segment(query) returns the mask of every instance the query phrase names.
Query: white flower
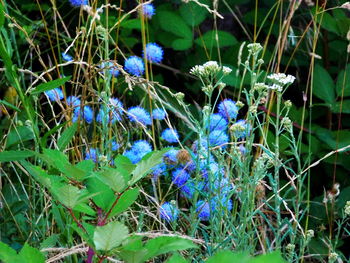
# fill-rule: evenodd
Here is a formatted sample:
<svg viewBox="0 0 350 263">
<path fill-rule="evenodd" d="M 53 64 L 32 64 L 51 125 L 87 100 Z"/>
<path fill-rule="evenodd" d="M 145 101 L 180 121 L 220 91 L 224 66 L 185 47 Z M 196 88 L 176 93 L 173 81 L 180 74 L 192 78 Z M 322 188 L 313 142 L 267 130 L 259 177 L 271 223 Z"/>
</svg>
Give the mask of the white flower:
<svg viewBox="0 0 350 263">
<path fill-rule="evenodd" d="M 223 66 L 222 70 L 224 75 L 227 75 L 231 73 L 232 71 L 233 70 L 226 66 Z"/>
<path fill-rule="evenodd" d="M 192 67 L 190 71 L 190 74 L 197 76 L 198 76 L 198 77 L 203 75 L 204 73 L 204 67 L 200 65 L 195 65 L 197 66 Z"/>
<path fill-rule="evenodd" d="M 268 89 L 275 90 L 278 92 L 282 92 L 282 88 L 283 90 L 282 86 L 281 86 L 277 84 L 272 84 L 274 85 L 268 86 Z"/>
<path fill-rule="evenodd" d="M 287 75 L 283 73 L 272 73 L 274 74 L 270 74 L 267 78 L 274 82 L 275 82 L 281 85 L 287 85 L 291 84 L 295 81 L 295 77 L 291 75 Z"/>
<path fill-rule="evenodd" d="M 344 208 L 344 212 L 346 216 L 350 216 L 350 201 L 347 201 L 345 207 Z"/>
</svg>

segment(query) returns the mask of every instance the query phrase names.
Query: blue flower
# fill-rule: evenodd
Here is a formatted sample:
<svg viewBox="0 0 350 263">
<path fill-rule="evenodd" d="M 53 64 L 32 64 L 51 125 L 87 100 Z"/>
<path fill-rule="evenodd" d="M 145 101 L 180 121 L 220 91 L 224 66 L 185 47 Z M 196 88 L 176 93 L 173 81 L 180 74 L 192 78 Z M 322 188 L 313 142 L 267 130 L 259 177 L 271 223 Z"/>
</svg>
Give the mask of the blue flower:
<svg viewBox="0 0 350 263">
<path fill-rule="evenodd" d="M 143 108 L 138 106 L 134 107 L 132 107 L 128 109 L 128 116 L 131 122 L 142 123 L 140 124 L 147 125 L 151 125 L 152 121 L 151 120 L 150 114 Z"/>
<path fill-rule="evenodd" d="M 182 196 L 186 197 L 186 198 L 190 199 L 192 198 L 194 193 L 199 191 L 200 192 L 204 190 L 205 186 L 204 182 L 200 182 L 202 181 L 196 183 L 195 181 L 191 180 L 190 180 L 180 189 Z"/>
<path fill-rule="evenodd" d="M 112 141 L 111 144 L 111 150 L 113 151 L 117 151 L 120 147 L 119 143 L 115 142 L 117 141 Z"/>
<path fill-rule="evenodd" d="M 149 18 L 150 19 L 155 13 L 155 9 L 153 5 L 154 4 L 146 4 L 142 6 L 142 11 L 145 17 Z"/>
<path fill-rule="evenodd" d="M 143 60 L 139 57 L 135 56 L 130 56 L 125 62 L 125 70 L 129 73 L 131 74 L 139 77 L 143 75 L 145 69 Z"/>
<path fill-rule="evenodd" d="M 232 193 L 234 189 L 228 178 L 224 177 L 220 174 L 216 174 L 218 175 L 214 180 L 214 182 L 209 190 L 211 190 L 218 194 L 219 196 L 223 197 L 231 194 Z M 206 185 L 209 187 L 210 187 L 210 185 Z"/>
<path fill-rule="evenodd" d="M 172 129 L 168 128 L 164 130 L 163 131 L 161 135 L 161 138 L 170 143 L 174 143 L 178 142 L 179 138 L 179 137 L 178 133 L 176 129 Z"/>
<path fill-rule="evenodd" d="M 202 177 L 206 179 L 208 179 L 209 171 L 213 178 L 217 178 L 219 176 L 223 176 L 224 174 L 224 168 L 222 167 L 219 168 L 219 165 L 214 161 L 210 162 L 208 166 L 207 161 L 208 160 L 203 160 L 201 163 L 201 167 Z"/>
<path fill-rule="evenodd" d="M 120 73 L 117 66 L 115 66 L 113 62 L 109 61 L 108 62 L 104 62 L 101 64 L 101 68 L 105 69 L 106 67 L 108 70 L 108 71 L 112 76 L 117 77 Z"/>
<path fill-rule="evenodd" d="M 222 196 L 215 196 L 211 201 L 212 209 L 216 211 L 225 210 L 230 211 L 231 211 L 233 206 L 232 204 L 232 200 L 230 199 L 226 196 L 220 197 Z M 223 212 L 225 211 L 221 211 Z"/>
<path fill-rule="evenodd" d="M 139 140 L 139 141 L 134 142 L 131 149 L 125 152 L 124 155 L 130 159 L 133 164 L 135 164 L 139 162 L 146 154 L 152 151 L 152 147 L 147 141 L 143 140 Z"/>
<path fill-rule="evenodd" d="M 225 118 L 222 117 L 222 115 L 215 113 L 217 114 L 211 114 L 210 119 L 210 127 L 209 125 L 210 131 L 217 130 L 225 130 L 227 127 L 228 123 Z"/>
<path fill-rule="evenodd" d="M 238 114 L 238 108 L 233 100 L 229 99 L 225 99 L 218 105 L 218 109 L 219 113 L 220 114 L 226 119 L 236 119 L 236 118 Z"/>
<path fill-rule="evenodd" d="M 163 57 L 163 50 L 158 44 L 154 43 L 148 43 L 146 46 L 146 52 L 144 52 L 143 53 L 143 58 L 145 54 L 146 53 L 147 60 L 148 60 L 154 63 L 159 63 L 162 61 Z"/>
<path fill-rule="evenodd" d="M 73 118 L 73 122 L 76 122 L 78 119 L 80 117 L 86 121 L 87 123 L 91 124 L 94 118 L 94 113 L 90 106 L 85 105 L 85 107 L 84 105 L 82 110 L 81 105 L 74 109 Z M 81 115 L 82 113 L 82 117 Z"/>
<path fill-rule="evenodd" d="M 151 174 L 153 175 L 153 180 L 157 180 L 159 176 L 161 176 L 166 171 L 166 167 L 165 163 L 161 163 L 152 168 Z"/>
<path fill-rule="evenodd" d="M 208 221 L 210 218 L 210 207 L 209 203 L 202 200 L 201 200 L 196 203 L 196 211 L 198 214 L 199 219 L 202 221 Z"/>
<path fill-rule="evenodd" d="M 69 0 L 69 2 L 70 2 L 72 6 L 79 7 L 83 5 L 88 5 L 88 0 Z"/>
<path fill-rule="evenodd" d="M 187 171 L 182 168 L 178 168 L 172 172 L 172 180 L 175 185 L 179 187 L 180 187 L 184 186 L 189 179 L 190 179 L 190 175 Z"/>
<path fill-rule="evenodd" d="M 67 99 L 67 105 L 73 108 L 75 108 L 81 105 L 81 100 L 75 96 L 69 96 Z"/>
<path fill-rule="evenodd" d="M 61 88 L 57 88 L 50 90 L 45 92 L 45 93 L 48 97 L 50 100 L 51 101 L 55 101 L 57 102 L 63 99 L 64 96 Z"/>
<path fill-rule="evenodd" d="M 221 146 L 222 144 L 222 148 L 225 148 L 227 146 L 224 144 L 228 143 L 229 139 L 229 138 L 225 131 L 219 130 L 213 130 L 209 135 L 209 140 L 210 146 Z"/>
<path fill-rule="evenodd" d="M 160 217 L 168 222 L 172 222 L 176 220 L 177 220 L 178 216 L 180 211 L 179 210 L 174 204 L 167 202 L 165 202 L 165 203 L 161 205 L 159 210 L 160 214 Z"/>
<path fill-rule="evenodd" d="M 157 108 L 152 111 L 152 115 L 153 119 L 162 120 L 164 120 L 166 116 L 166 112 L 163 109 Z"/>
<path fill-rule="evenodd" d="M 98 161 L 98 153 L 97 149 L 93 148 L 90 148 L 89 150 L 88 148 L 85 154 L 85 158 L 83 159 L 88 160 L 93 160 L 96 164 Z"/>
<path fill-rule="evenodd" d="M 122 112 L 123 106 L 122 102 L 116 98 L 112 98 L 108 101 L 110 101 L 110 105 L 108 105 L 105 107 L 101 107 L 97 116 L 96 119 L 97 122 L 101 123 L 106 120 L 107 122 L 106 113 L 108 116 L 108 123 L 112 123 L 113 125 L 116 121 L 120 121 L 121 119 Z"/>
<path fill-rule="evenodd" d="M 73 57 L 71 55 L 64 53 L 62 53 L 62 59 L 67 62 L 73 61 Z"/>
<path fill-rule="evenodd" d="M 168 151 L 163 155 L 164 161 L 166 164 L 173 165 L 177 164 L 178 160 L 177 158 L 178 150 L 174 149 L 171 149 Z"/>
</svg>

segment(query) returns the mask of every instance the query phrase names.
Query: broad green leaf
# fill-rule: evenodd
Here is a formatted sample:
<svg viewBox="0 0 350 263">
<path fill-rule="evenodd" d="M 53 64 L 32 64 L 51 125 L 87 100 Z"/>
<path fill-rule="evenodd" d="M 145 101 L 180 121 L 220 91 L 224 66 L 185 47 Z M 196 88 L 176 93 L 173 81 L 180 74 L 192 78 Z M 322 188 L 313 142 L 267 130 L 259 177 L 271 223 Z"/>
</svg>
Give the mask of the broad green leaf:
<svg viewBox="0 0 350 263">
<path fill-rule="evenodd" d="M 128 230 L 126 226 L 119 222 L 111 222 L 104 226 L 97 226 L 95 230 L 93 239 L 96 249 L 99 250 L 108 251 L 119 246 L 127 237 L 128 235 Z"/>
<path fill-rule="evenodd" d="M 174 12 L 164 11 L 159 11 L 157 14 L 158 19 L 159 17 L 160 26 L 164 31 L 169 32 L 181 38 L 190 39 L 192 39 L 192 31 L 182 18 Z"/>
<path fill-rule="evenodd" d="M 57 243 L 59 240 L 60 235 L 58 234 L 52 234 L 52 235 L 43 240 L 40 244 L 40 249 L 55 247 Z"/>
<path fill-rule="evenodd" d="M 116 205 L 113 209 L 109 217 L 112 217 L 121 213 L 128 209 L 136 200 L 138 196 L 139 192 L 139 189 L 137 188 L 133 188 L 135 189 L 130 189 L 124 192 L 121 196 Z"/>
<path fill-rule="evenodd" d="M 32 140 L 35 137 L 33 132 L 32 129 L 26 126 L 18 126 L 20 127 L 13 128 L 8 135 L 6 143 L 6 147 L 7 149 L 12 146 L 17 145 L 26 141 Z"/>
<path fill-rule="evenodd" d="M 192 38 L 190 39 L 177 39 L 173 41 L 171 45 L 174 50 L 183 51 L 181 50 L 186 50 L 192 47 L 193 43 Z"/>
<path fill-rule="evenodd" d="M 22 160 L 35 155 L 36 154 L 32 151 L 28 150 L 25 150 L 21 151 L 6 151 L 0 152 L 0 162 L 6 162 Z"/>
<path fill-rule="evenodd" d="M 340 97 L 341 97 L 343 93 L 344 96 L 350 96 L 350 64 L 348 64 L 345 70 L 342 70 L 338 75 L 336 84 L 336 88 L 337 96 Z"/>
<path fill-rule="evenodd" d="M 0 241 L 0 260 L 1 260 L 5 263 L 17 262 L 15 261 L 18 257 L 16 251 L 10 247 L 6 244 Z M 1 6 L 1 2 L 0 4 Z"/>
<path fill-rule="evenodd" d="M 41 167 L 32 165 L 32 164 L 26 161 L 20 161 L 21 165 L 34 177 L 34 179 L 45 187 L 49 189 L 50 189 L 53 181 L 56 181 L 61 180 L 63 179 L 57 176 L 50 175 L 44 170 Z"/>
<path fill-rule="evenodd" d="M 91 160 L 84 160 L 80 162 L 75 165 L 75 167 L 83 171 L 87 174 L 88 174 L 93 171 L 93 170 L 95 167 L 95 163 Z"/>
<path fill-rule="evenodd" d="M 51 129 L 43 135 L 41 139 L 42 145 L 46 146 L 47 142 L 47 138 L 53 134 L 55 134 L 58 130 L 66 125 L 66 123 L 62 123 L 62 124 L 56 126 Z"/>
<path fill-rule="evenodd" d="M 238 43 L 236 39 L 231 33 L 224 31 L 219 30 L 215 31 L 216 30 L 211 30 L 209 31 L 208 31 L 200 37 L 198 37 L 195 41 L 195 43 L 202 47 L 204 47 L 208 49 L 212 49 L 214 47 L 218 47 L 218 44 L 220 48 L 225 47 L 232 46 Z M 218 43 L 216 40 L 216 32 L 218 36 Z"/>
<path fill-rule="evenodd" d="M 126 188 L 127 184 L 127 182 L 124 176 L 122 175 L 124 174 L 116 169 L 109 168 L 111 169 L 106 169 L 105 171 L 99 172 L 97 176 L 101 181 L 107 185 L 112 189 L 117 192 L 121 192 Z"/>
<path fill-rule="evenodd" d="M 286 261 L 282 258 L 281 253 L 280 251 L 275 251 L 273 252 L 265 255 L 261 255 L 254 258 L 249 262 L 252 263 L 263 263 L 267 262 L 272 263 L 286 263 Z"/>
<path fill-rule="evenodd" d="M 143 248 L 143 246 L 142 237 L 138 236 L 129 236 L 123 243 L 123 245 L 118 255 L 123 261 L 130 263 L 143 263 L 145 257 L 147 253 L 147 249 Z"/>
<path fill-rule="evenodd" d="M 222 251 L 217 253 L 213 256 L 209 258 L 206 262 L 207 263 L 218 263 L 216 262 L 225 263 L 230 263 L 234 262 L 245 263 L 249 263 L 250 261 L 250 256 L 245 253 L 234 253 L 230 251 L 226 250 L 227 251 Z"/>
<path fill-rule="evenodd" d="M 90 207 L 90 206 L 85 203 L 80 203 L 78 204 L 74 207 L 74 211 L 77 211 L 85 214 L 91 216 L 96 216 L 96 211 Z"/>
<path fill-rule="evenodd" d="M 70 185 L 62 185 L 64 186 L 57 187 L 53 187 L 52 191 L 56 199 L 61 203 L 67 207 L 72 209 L 78 204 L 82 201 L 82 190 L 74 186 Z"/>
<path fill-rule="evenodd" d="M 193 27 L 198 25 L 205 20 L 207 13 L 209 12 L 205 9 L 207 8 L 202 7 L 197 4 L 193 2 L 188 2 L 187 4 L 183 3 L 179 9 L 180 14 L 184 20 L 189 26 Z M 200 2 L 206 4 L 210 2 L 201 0 Z"/>
<path fill-rule="evenodd" d="M 74 135 L 77 130 L 78 124 L 78 122 L 75 122 L 72 126 L 68 127 L 61 135 L 57 142 L 58 149 L 62 152 L 69 143 L 72 139 Z"/>
<path fill-rule="evenodd" d="M 121 24 L 120 22 L 120 27 L 125 28 L 132 29 L 136 29 L 141 30 L 141 20 L 139 19 L 127 19 L 129 20 L 124 20 Z"/>
<path fill-rule="evenodd" d="M 186 263 L 189 262 L 178 253 L 174 253 L 174 255 L 165 262 L 168 263 Z"/>
<path fill-rule="evenodd" d="M 47 82 L 48 83 L 43 83 L 39 85 L 33 90 L 31 92 L 32 95 L 39 94 L 43 92 L 51 90 L 61 86 L 65 84 L 67 81 L 71 79 L 71 76 L 67 76 L 67 77 L 62 78 Z"/>
<path fill-rule="evenodd" d="M 132 173 L 132 178 L 129 184 L 131 186 L 137 182 L 151 171 L 153 167 L 161 163 L 163 159 L 163 154 L 168 151 L 168 149 L 164 149 L 159 151 L 155 151 L 151 153 L 146 155 L 136 166 Z"/>
<path fill-rule="evenodd" d="M 114 164 L 117 168 L 118 169 L 122 169 L 126 172 L 131 174 L 131 172 L 135 169 L 135 165 L 133 164 L 132 163 L 128 157 L 122 155 L 118 155 L 114 160 Z"/>
<path fill-rule="evenodd" d="M 336 19 L 330 14 L 326 12 L 324 13 L 323 14 L 322 20 L 322 24 L 321 26 L 325 29 L 338 35 L 340 35 L 340 33 L 339 28 L 338 28 Z"/>
<path fill-rule="evenodd" d="M 333 113 L 345 113 L 350 114 L 350 100 L 343 100 L 343 102 L 337 101 L 339 102 L 336 102 L 331 105 L 331 109 Z"/>
<path fill-rule="evenodd" d="M 192 248 L 197 248 L 197 246 L 191 241 L 187 239 L 182 239 L 184 238 L 173 236 L 175 237 L 168 237 L 162 236 L 164 237 L 157 237 L 148 241 L 145 247 L 148 251 L 148 252 L 144 260 L 147 260 L 155 257 L 159 255 L 180 250 L 184 250 Z"/>
<path fill-rule="evenodd" d="M 335 102 L 335 86 L 331 77 L 327 71 L 321 66 L 317 64 L 315 66 L 313 78 L 313 88 L 312 92 L 314 96 L 322 100 L 331 105 L 331 104 Z"/>
<path fill-rule="evenodd" d="M 26 243 L 21 250 L 19 254 L 23 259 L 24 261 L 21 262 L 30 263 L 43 263 L 45 262 L 45 258 L 44 256 L 38 249 L 31 247 Z"/>
<path fill-rule="evenodd" d="M 107 211 L 112 205 L 116 197 L 113 191 L 104 183 L 100 180 L 94 177 L 92 177 L 87 179 L 87 188 L 89 192 L 96 195 L 92 198 L 96 205 L 98 206 L 105 211 Z"/>
</svg>

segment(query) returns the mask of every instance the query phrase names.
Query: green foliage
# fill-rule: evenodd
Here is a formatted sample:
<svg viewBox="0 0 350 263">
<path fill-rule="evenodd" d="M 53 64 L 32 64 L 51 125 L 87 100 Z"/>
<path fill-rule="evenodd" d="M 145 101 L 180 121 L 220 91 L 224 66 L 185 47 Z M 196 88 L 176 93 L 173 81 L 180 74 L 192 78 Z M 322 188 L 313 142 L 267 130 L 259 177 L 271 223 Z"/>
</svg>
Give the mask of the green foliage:
<svg viewBox="0 0 350 263">
<path fill-rule="evenodd" d="M 18 254 L 15 250 L 11 248 L 7 245 L 1 242 L 0 243 L 0 259 L 5 263 L 23 262 L 24 263 L 43 263 L 45 262 L 45 258 L 43 254 L 38 250 L 37 249 L 32 247 L 27 244 L 24 245 Z"/>
<path fill-rule="evenodd" d="M 223 251 L 216 254 L 210 258 L 205 262 L 209 263 L 213 263 L 217 262 L 224 263 L 238 262 L 243 263 L 263 263 L 267 262 L 272 263 L 282 263 L 286 262 L 282 257 L 280 252 L 275 252 L 264 255 L 262 255 L 255 257 L 250 257 L 248 254 L 244 253 L 234 253 L 230 251 Z"/>
<path fill-rule="evenodd" d="M 53 80 L 49 82 L 43 83 L 39 85 L 33 90 L 32 90 L 31 94 L 34 95 L 40 94 L 40 93 L 54 89 L 63 85 L 72 78 L 70 77 L 72 76 L 68 76 L 63 78 Z"/>
<path fill-rule="evenodd" d="M 321 66 L 317 64 L 315 65 L 314 74 L 313 87 L 312 91 L 314 96 L 321 99 L 327 103 L 329 105 L 333 104 L 335 101 L 335 86 L 333 81 L 328 72 Z"/>
<path fill-rule="evenodd" d="M 113 249 L 120 245 L 122 241 L 126 239 L 128 235 L 128 230 L 126 226 L 119 222 L 111 222 L 106 225 L 102 226 L 98 226 L 95 228 L 93 240 L 94 240 L 95 248 L 98 250 L 108 251 Z"/>
</svg>

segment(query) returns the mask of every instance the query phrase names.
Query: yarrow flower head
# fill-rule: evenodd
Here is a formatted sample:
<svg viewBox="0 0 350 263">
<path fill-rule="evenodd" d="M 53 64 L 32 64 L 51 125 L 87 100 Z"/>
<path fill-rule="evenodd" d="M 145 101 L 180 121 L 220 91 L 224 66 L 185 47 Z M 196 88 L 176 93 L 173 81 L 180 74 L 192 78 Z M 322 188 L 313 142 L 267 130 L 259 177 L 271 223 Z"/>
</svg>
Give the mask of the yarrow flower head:
<svg viewBox="0 0 350 263">
<path fill-rule="evenodd" d="M 250 132 L 250 125 L 244 120 L 239 120 L 231 126 L 230 129 L 233 133 L 234 137 L 238 140 L 239 139 L 246 138 L 244 137 L 249 136 Z"/>
<path fill-rule="evenodd" d="M 225 66 L 219 66 L 219 64 L 215 61 L 209 61 L 201 65 L 197 65 L 191 68 L 190 73 L 190 74 L 194 75 L 198 77 L 205 77 L 214 76 L 221 72 L 225 75 L 227 75 L 231 73 L 232 71 L 229 67 Z"/>
<path fill-rule="evenodd" d="M 178 142 L 179 138 L 179 137 L 178 133 L 176 129 L 166 128 L 168 129 L 163 130 L 162 135 L 161 133 L 161 138 L 170 143 L 174 143 Z"/>
<path fill-rule="evenodd" d="M 226 120 L 231 119 L 236 119 L 236 118 L 238 114 L 238 108 L 233 100 L 229 99 L 224 99 L 223 102 L 222 100 L 218 106 L 219 115 L 220 113 Z"/>
<path fill-rule="evenodd" d="M 344 212 L 345 216 L 350 216 L 350 201 L 347 201 L 345 207 L 344 208 Z"/>
<path fill-rule="evenodd" d="M 152 17 L 155 13 L 155 9 L 153 5 L 154 4 L 144 4 L 142 7 L 142 9 L 143 15 L 149 19 L 153 18 Z"/>
<path fill-rule="evenodd" d="M 108 62 L 104 62 L 101 64 L 101 68 L 106 69 L 108 69 L 108 71 L 112 76 L 116 77 L 120 74 L 120 70 L 119 72 L 117 65 L 116 67 L 115 64 L 113 62 L 109 61 Z"/>
<path fill-rule="evenodd" d="M 91 124 L 94 118 L 94 113 L 90 106 L 86 105 L 82 107 L 80 106 L 74 109 L 73 116 L 73 120 L 71 121 L 75 122 L 80 118 L 81 118 L 87 122 L 87 123 Z"/>
<path fill-rule="evenodd" d="M 55 101 L 57 102 L 63 99 L 63 93 L 61 88 L 57 88 L 50 90 L 45 92 L 45 93 L 49 99 L 51 101 Z"/>
<path fill-rule="evenodd" d="M 69 0 L 69 2 L 70 2 L 72 6 L 79 7 L 83 5 L 88 5 L 88 0 Z"/>
<path fill-rule="evenodd" d="M 125 66 L 124 66 L 126 71 L 131 74 L 139 77 L 143 75 L 145 69 L 143 60 L 139 57 L 135 56 L 130 56 L 125 62 Z"/>
<path fill-rule="evenodd" d="M 142 123 L 140 124 L 147 125 L 151 125 L 152 121 L 151 120 L 150 114 L 143 108 L 139 106 L 135 106 L 137 107 L 132 107 L 128 109 L 128 116 L 131 122 Z"/>
<path fill-rule="evenodd" d="M 196 203 L 196 211 L 198 214 L 199 219 L 202 221 L 208 221 L 210 218 L 210 207 L 209 203 L 202 200 L 201 200 Z"/>
<path fill-rule="evenodd" d="M 130 159 L 133 164 L 135 164 L 139 162 L 146 154 L 152 151 L 152 147 L 149 142 L 148 142 L 144 140 L 141 140 L 134 142 L 131 149 L 127 151 L 126 151 L 124 155 Z"/>
<path fill-rule="evenodd" d="M 108 123 L 112 123 L 113 124 L 117 121 L 121 121 L 121 117 L 123 112 L 122 110 L 123 108 L 123 104 L 119 99 L 115 98 L 110 98 L 109 101 L 110 104 L 105 106 L 101 107 L 98 114 L 97 113 L 96 121 L 99 123 L 103 123 L 104 121 L 108 121 Z"/>
<path fill-rule="evenodd" d="M 190 178 L 190 174 L 184 169 L 180 167 L 181 168 L 178 168 L 172 172 L 172 180 L 173 182 L 176 186 L 181 187 L 185 185 Z"/>
<path fill-rule="evenodd" d="M 97 149 L 94 148 L 90 148 L 86 150 L 85 157 L 84 159 L 87 160 L 91 160 L 95 162 L 96 164 L 98 161 L 98 153 Z"/>
<path fill-rule="evenodd" d="M 222 144 L 222 148 L 225 148 L 227 146 L 224 144 L 228 143 L 229 139 L 229 138 L 226 132 L 222 130 L 213 130 L 209 135 L 209 140 L 210 146 L 221 146 Z"/>
<path fill-rule="evenodd" d="M 273 73 L 266 77 L 274 83 L 279 85 L 281 86 L 288 85 L 292 84 L 295 80 L 295 77 L 291 75 L 287 75 L 283 73 Z"/>
<path fill-rule="evenodd" d="M 154 43 L 148 43 L 146 46 L 146 52 L 144 52 L 143 53 L 143 58 L 145 54 L 146 53 L 147 60 L 148 60 L 154 63 L 161 63 L 162 59 L 163 59 L 163 55 L 164 51 L 163 50 L 158 44 Z"/>
<path fill-rule="evenodd" d="M 210 115 L 210 123 L 209 128 L 210 126 L 210 131 L 217 130 L 225 130 L 227 127 L 228 123 L 224 117 L 223 119 L 223 116 L 217 113 Z"/>
<path fill-rule="evenodd" d="M 176 205 L 171 202 L 164 202 L 166 203 L 162 204 L 159 210 L 160 214 L 160 216 L 162 219 L 167 221 L 170 222 L 176 221 L 179 215 L 179 210 L 176 206 Z"/>
<path fill-rule="evenodd" d="M 157 108 L 152 111 L 152 115 L 153 119 L 162 120 L 164 120 L 166 116 L 166 112 L 162 109 L 161 108 Z"/>
<path fill-rule="evenodd" d="M 66 53 L 62 53 L 62 59 L 67 62 L 73 61 L 73 57 L 70 55 Z"/>
</svg>

